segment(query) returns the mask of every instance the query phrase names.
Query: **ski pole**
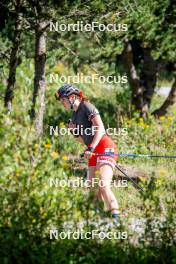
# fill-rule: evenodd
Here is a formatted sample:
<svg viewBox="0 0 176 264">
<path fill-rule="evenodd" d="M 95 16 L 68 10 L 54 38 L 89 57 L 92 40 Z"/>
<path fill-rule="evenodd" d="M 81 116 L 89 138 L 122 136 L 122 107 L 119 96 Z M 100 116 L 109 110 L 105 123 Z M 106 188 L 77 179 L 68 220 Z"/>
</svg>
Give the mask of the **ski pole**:
<svg viewBox="0 0 176 264">
<path fill-rule="evenodd" d="M 116 168 L 117 169 L 127 178 L 132 181 L 133 185 L 134 185 L 139 189 L 142 191 L 145 191 L 141 188 L 143 187 L 141 187 L 129 176 L 121 169 L 119 165 L 117 165 L 117 162 L 115 166 Z M 101 155 L 93 153 L 91 153 L 95 156 L 104 156 L 104 153 L 103 155 L 99 154 Z M 81 156 L 79 157 L 84 157 L 84 153 L 83 153 L 79 155 Z M 105 156 L 109 156 L 111 155 L 107 155 Z"/>
<path fill-rule="evenodd" d="M 171 156 L 167 155 L 160 155 L 144 154 L 117 154 L 109 153 L 107 154 L 94 154 L 97 156 L 110 156 L 114 157 L 112 156 L 123 157 L 142 157 L 157 158 L 176 158 L 176 156 L 172 155 Z M 84 155 L 83 153 L 83 155 L 82 158 Z"/>
</svg>

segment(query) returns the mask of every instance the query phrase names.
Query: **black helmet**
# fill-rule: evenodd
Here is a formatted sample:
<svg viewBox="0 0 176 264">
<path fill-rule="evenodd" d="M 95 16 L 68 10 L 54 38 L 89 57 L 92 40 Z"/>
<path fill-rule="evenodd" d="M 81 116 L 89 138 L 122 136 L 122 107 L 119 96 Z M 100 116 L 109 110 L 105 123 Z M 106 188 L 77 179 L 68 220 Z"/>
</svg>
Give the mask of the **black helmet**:
<svg viewBox="0 0 176 264">
<path fill-rule="evenodd" d="M 61 97 L 67 97 L 72 94 L 80 95 L 80 93 L 81 91 L 77 88 L 70 84 L 66 84 L 62 86 L 61 86 L 55 94 L 56 100 L 60 100 Z"/>
</svg>

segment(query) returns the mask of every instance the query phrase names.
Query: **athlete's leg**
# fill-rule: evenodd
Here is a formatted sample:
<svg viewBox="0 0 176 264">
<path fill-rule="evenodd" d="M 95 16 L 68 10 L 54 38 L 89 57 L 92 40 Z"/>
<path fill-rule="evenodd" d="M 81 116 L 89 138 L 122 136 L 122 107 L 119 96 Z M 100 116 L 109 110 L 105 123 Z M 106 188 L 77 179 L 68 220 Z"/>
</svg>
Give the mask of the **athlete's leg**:
<svg viewBox="0 0 176 264">
<path fill-rule="evenodd" d="M 98 168 L 99 166 L 100 174 L 100 179 L 101 181 L 99 185 L 99 190 L 104 199 L 105 203 L 106 203 L 109 210 L 111 210 L 112 214 L 118 214 L 119 212 L 119 207 L 116 198 L 111 189 L 111 183 L 113 175 L 113 166 L 112 166 L 109 164 L 101 162 L 102 163 L 97 163 Z"/>
<path fill-rule="evenodd" d="M 90 166 L 88 167 L 87 176 L 87 180 L 90 181 L 90 185 L 92 182 L 92 180 L 95 176 L 96 166 Z"/>
<path fill-rule="evenodd" d="M 93 189 L 90 187 L 94 187 L 93 178 L 95 178 L 95 173 L 97 169 L 97 167 L 95 166 L 89 166 L 88 168 L 87 175 L 87 179 L 89 182 L 90 188 Z M 103 198 L 100 191 L 99 192 L 99 187 L 95 194 L 95 198 L 94 201 L 95 203 L 101 201 L 103 201 Z"/>
</svg>

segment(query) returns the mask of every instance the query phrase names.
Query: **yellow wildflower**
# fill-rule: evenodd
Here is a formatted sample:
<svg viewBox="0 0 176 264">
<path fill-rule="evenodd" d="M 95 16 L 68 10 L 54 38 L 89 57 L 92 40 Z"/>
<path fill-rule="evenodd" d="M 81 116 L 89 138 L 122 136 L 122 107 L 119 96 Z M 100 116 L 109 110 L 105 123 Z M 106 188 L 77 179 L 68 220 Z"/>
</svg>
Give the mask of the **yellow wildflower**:
<svg viewBox="0 0 176 264">
<path fill-rule="evenodd" d="M 173 119 L 173 117 L 172 116 L 168 116 L 168 121 L 172 121 Z"/>
<path fill-rule="evenodd" d="M 161 116 L 159 119 L 162 121 L 164 121 L 166 119 L 165 116 Z"/>
<path fill-rule="evenodd" d="M 51 144 L 46 144 L 43 146 L 47 149 L 50 149 L 51 148 Z"/>
<path fill-rule="evenodd" d="M 61 158 L 65 161 L 69 160 L 69 157 L 65 155 Z"/>
<path fill-rule="evenodd" d="M 60 128 L 65 128 L 65 126 L 64 122 L 60 122 L 59 127 Z"/>
<path fill-rule="evenodd" d="M 149 125 L 145 124 L 142 125 L 142 126 L 147 129 L 148 127 L 149 129 Z"/>
<path fill-rule="evenodd" d="M 52 152 L 51 155 L 53 159 L 57 159 L 59 156 L 60 155 L 56 152 Z"/>
<path fill-rule="evenodd" d="M 34 144 L 34 148 L 37 149 L 39 145 L 38 144 Z"/>
</svg>

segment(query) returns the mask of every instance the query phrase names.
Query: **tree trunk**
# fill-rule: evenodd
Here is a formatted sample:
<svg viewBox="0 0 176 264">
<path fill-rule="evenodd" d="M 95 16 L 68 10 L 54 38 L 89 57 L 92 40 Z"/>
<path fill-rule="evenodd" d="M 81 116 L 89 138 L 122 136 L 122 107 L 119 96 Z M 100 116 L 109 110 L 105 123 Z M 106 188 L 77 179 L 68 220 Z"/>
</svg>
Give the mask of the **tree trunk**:
<svg viewBox="0 0 176 264">
<path fill-rule="evenodd" d="M 39 138 L 43 132 L 43 119 L 45 108 L 45 98 L 46 82 L 45 73 L 46 53 L 46 33 L 41 30 L 45 27 L 46 23 L 44 22 L 43 22 L 38 24 L 38 26 L 35 31 L 36 42 L 35 51 L 35 68 L 34 85 L 34 89 L 32 103 L 31 115 L 31 119 L 33 119 L 35 124 L 37 135 Z"/>
<path fill-rule="evenodd" d="M 145 116 L 149 110 L 152 98 L 156 84 L 157 78 L 157 64 L 151 55 L 151 51 L 148 49 L 144 49 L 143 52 L 144 52 L 143 57 L 144 55 L 142 66 L 141 75 L 140 77 L 141 83 L 144 88 L 143 96 L 143 100 L 142 115 Z"/>
<path fill-rule="evenodd" d="M 143 103 L 143 88 L 140 83 L 139 77 L 138 77 L 136 69 L 134 64 L 133 57 L 132 44 L 128 41 L 125 42 L 125 47 L 123 53 L 123 61 L 127 74 L 129 83 L 132 88 L 132 105 L 134 105 L 135 109 L 140 111 L 140 112 L 142 111 Z"/>
<path fill-rule="evenodd" d="M 9 74 L 7 82 L 7 86 L 5 96 L 4 103 L 4 105 L 10 112 L 12 108 L 12 102 L 14 95 L 14 87 L 16 80 L 16 71 L 18 63 L 18 58 L 20 43 L 22 28 L 22 19 L 21 19 L 18 14 L 18 18 L 16 20 L 14 34 L 13 44 L 10 56 L 9 70 Z"/>
<path fill-rule="evenodd" d="M 175 79 L 170 92 L 167 98 L 164 102 L 162 106 L 158 109 L 153 112 L 152 114 L 156 116 L 157 117 L 159 117 L 165 115 L 168 111 L 169 107 L 175 103 L 176 103 L 176 77 Z"/>
</svg>

